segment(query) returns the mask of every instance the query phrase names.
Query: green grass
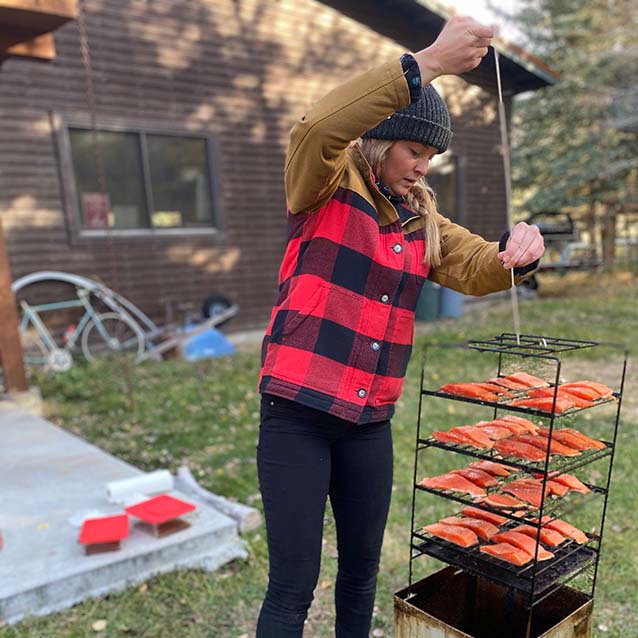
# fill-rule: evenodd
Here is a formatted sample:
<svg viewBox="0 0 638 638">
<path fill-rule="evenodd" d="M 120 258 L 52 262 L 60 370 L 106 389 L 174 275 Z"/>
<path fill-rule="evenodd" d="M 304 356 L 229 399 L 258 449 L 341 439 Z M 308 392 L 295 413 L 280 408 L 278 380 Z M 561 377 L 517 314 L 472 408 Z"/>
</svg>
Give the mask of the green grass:
<svg viewBox="0 0 638 638">
<path fill-rule="evenodd" d="M 255 465 L 259 399 L 256 388 L 259 361 L 257 349 L 228 358 L 191 364 L 178 361 L 145 364 L 126 370 L 118 363 L 76 367 L 65 374 L 37 377 L 51 420 L 144 470 L 167 468 L 174 470 L 183 463 L 188 464 L 198 481 L 209 490 L 261 508 Z M 84 602 L 67 611 L 0 629 L 0 638 L 83 638 L 92 637 L 197 638 L 236 638 L 253 636 L 255 623 L 267 581 L 267 552 L 263 528 L 244 537 L 251 555 L 248 561 L 237 561 L 214 572 L 182 571 L 156 577 L 124 592 Z M 415 351 L 393 423 L 395 454 L 395 480 L 392 505 L 385 538 L 373 627 L 389 637 L 393 634 L 393 593 L 407 585 L 412 474 L 421 354 L 426 343 L 488 337 L 511 329 L 511 310 L 504 304 L 475 312 L 459 320 L 421 326 L 415 344 Z M 638 558 L 636 498 L 638 442 L 631 429 L 638 413 L 635 365 L 629 369 L 603 549 L 598 578 L 594 618 L 594 638 L 626 638 L 638 635 Z M 635 283 L 615 279 L 612 283 L 582 279 L 543 282 L 547 297 L 521 303 L 523 332 L 553 336 L 633 343 L 638 333 L 637 297 Z M 333 599 L 336 570 L 335 525 L 327 508 L 321 576 L 305 632 L 309 638 L 333 637 Z M 483 360 L 473 360 L 464 349 L 429 349 L 426 381 L 435 386 L 445 379 L 469 379 L 486 369 Z M 619 369 L 618 353 L 594 349 L 568 356 L 579 374 L 595 379 Z M 428 421 L 447 427 L 470 415 L 462 404 L 434 400 L 428 412 Z M 450 502 L 433 496 L 422 505 L 423 524 L 449 512 Z M 459 460 L 449 453 L 426 460 L 428 475 L 449 467 Z M 419 577 L 442 567 L 431 558 L 420 558 L 415 569 Z M 93 629 L 99 619 L 107 622 L 103 629 Z"/>
</svg>

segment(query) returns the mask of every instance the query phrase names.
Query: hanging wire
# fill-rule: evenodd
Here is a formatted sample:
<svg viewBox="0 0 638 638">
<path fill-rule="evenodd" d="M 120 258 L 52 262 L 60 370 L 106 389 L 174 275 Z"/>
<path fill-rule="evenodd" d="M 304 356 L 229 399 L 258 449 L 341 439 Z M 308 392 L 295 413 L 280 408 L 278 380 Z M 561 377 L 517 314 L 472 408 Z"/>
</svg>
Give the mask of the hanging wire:
<svg viewBox="0 0 638 638">
<path fill-rule="evenodd" d="M 501 150 L 503 158 L 504 170 L 506 203 L 507 223 L 508 229 L 511 233 L 513 229 L 512 209 L 511 178 L 511 165 L 507 135 L 506 119 L 505 108 L 503 99 L 499 60 L 499 54 L 494 47 L 494 52 L 498 92 L 499 100 L 498 104 L 501 144 Z M 510 270 L 511 279 L 510 298 L 512 307 L 514 330 L 518 344 L 520 345 L 520 317 L 517 292 L 514 277 L 514 270 L 513 266 Z"/>
<path fill-rule="evenodd" d="M 90 125 L 92 134 L 95 164 L 99 190 L 103 195 L 108 195 L 105 167 L 102 145 L 98 130 L 96 101 L 93 80 L 93 73 L 86 18 L 86 0 L 79 0 L 78 5 L 78 25 L 85 84 L 85 92 L 90 118 Z M 110 275 L 116 290 L 121 289 L 118 264 L 119 260 L 115 257 L 112 236 L 108 221 L 105 228 Z M 131 412 L 135 412 L 135 401 L 131 369 L 128 357 L 124 351 L 121 358 L 129 408 Z M 122 330 L 122 326 L 118 324 L 117 330 Z"/>
</svg>

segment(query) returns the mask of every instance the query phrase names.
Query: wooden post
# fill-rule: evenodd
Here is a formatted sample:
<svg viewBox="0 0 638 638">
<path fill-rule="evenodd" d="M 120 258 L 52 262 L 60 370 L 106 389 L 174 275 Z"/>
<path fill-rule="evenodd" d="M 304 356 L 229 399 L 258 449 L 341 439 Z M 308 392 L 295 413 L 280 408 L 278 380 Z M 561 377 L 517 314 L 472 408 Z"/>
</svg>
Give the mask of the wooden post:
<svg viewBox="0 0 638 638">
<path fill-rule="evenodd" d="M 5 391 L 9 393 L 26 391 L 28 387 L 24 365 L 22 348 L 19 333 L 19 321 L 15 298 L 11 286 L 12 280 L 2 227 L 0 219 L 0 361 L 3 371 Z"/>
</svg>

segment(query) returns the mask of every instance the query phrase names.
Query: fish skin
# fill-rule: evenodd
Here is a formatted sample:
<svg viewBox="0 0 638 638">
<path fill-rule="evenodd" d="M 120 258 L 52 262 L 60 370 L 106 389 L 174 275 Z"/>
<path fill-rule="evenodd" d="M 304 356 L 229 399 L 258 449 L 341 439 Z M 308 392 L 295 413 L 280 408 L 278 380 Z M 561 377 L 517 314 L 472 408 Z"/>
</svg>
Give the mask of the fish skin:
<svg viewBox="0 0 638 638">
<path fill-rule="evenodd" d="M 459 475 L 478 486 L 482 488 L 491 487 L 497 485 L 498 483 L 494 476 L 482 470 L 470 467 L 461 469 L 454 470 L 450 473 Z"/>
<path fill-rule="evenodd" d="M 522 525 L 512 529 L 511 531 L 515 531 L 530 536 L 535 542 L 540 532 L 540 538 L 542 543 L 551 547 L 558 546 L 566 540 L 566 537 L 555 530 L 542 527 L 539 531 L 536 527 L 530 525 Z"/>
<path fill-rule="evenodd" d="M 454 384 L 446 384 L 440 387 L 440 391 L 450 394 L 462 396 L 470 398 L 474 398 L 486 401 L 494 402 L 499 400 L 499 396 L 492 392 L 490 392 L 471 383 L 456 383 Z"/>
<path fill-rule="evenodd" d="M 537 435 L 517 435 L 511 440 L 523 442 L 538 448 L 546 452 L 549 442 L 550 453 L 565 456 L 576 456 L 581 454 L 581 451 L 563 444 L 553 438 L 553 436 L 550 444 L 548 437 Z"/>
<path fill-rule="evenodd" d="M 487 521 L 495 525 L 501 525 L 507 522 L 508 519 L 498 514 L 470 506 L 466 506 L 461 511 L 465 516 Z"/>
<path fill-rule="evenodd" d="M 533 557 L 536 552 L 536 541 L 527 535 L 509 529 L 508 531 L 499 533 L 493 537 L 493 541 L 498 542 L 506 542 L 528 553 Z M 538 560 L 547 560 L 553 558 L 554 554 L 543 548 L 540 544 L 538 550 Z"/>
<path fill-rule="evenodd" d="M 479 548 L 481 552 L 486 553 L 500 559 L 521 566 L 531 561 L 533 557 L 526 552 L 508 543 L 499 543 L 492 545 L 483 545 Z"/>
<path fill-rule="evenodd" d="M 500 530 L 497 526 L 485 520 L 471 517 L 457 517 L 447 517 L 440 520 L 439 523 L 443 524 L 460 526 L 470 529 L 480 538 L 484 540 L 489 540 Z"/>
<path fill-rule="evenodd" d="M 433 489 L 445 491 L 453 491 L 465 493 L 477 497 L 486 496 L 485 490 L 461 476 L 450 473 L 433 477 L 425 478 L 420 481 L 419 485 Z"/>
<path fill-rule="evenodd" d="M 474 532 L 466 527 L 451 525 L 447 525 L 439 523 L 434 523 L 423 527 L 423 530 L 433 535 L 463 547 L 469 547 L 478 543 L 478 537 Z"/>
<path fill-rule="evenodd" d="M 468 467 L 479 469 L 491 474 L 494 476 L 506 477 L 510 475 L 511 471 L 502 464 L 486 460 L 481 460 L 470 463 Z"/>
<path fill-rule="evenodd" d="M 546 454 L 544 453 L 538 448 L 525 443 L 513 441 L 509 439 L 503 439 L 494 443 L 493 449 L 494 449 L 504 456 L 513 456 L 515 457 L 533 461 L 540 461 L 546 459 Z"/>
<path fill-rule="evenodd" d="M 523 372 L 517 372 L 506 376 L 506 378 L 525 384 L 528 388 L 537 387 L 546 387 L 550 384 L 540 378 L 530 374 Z"/>
</svg>

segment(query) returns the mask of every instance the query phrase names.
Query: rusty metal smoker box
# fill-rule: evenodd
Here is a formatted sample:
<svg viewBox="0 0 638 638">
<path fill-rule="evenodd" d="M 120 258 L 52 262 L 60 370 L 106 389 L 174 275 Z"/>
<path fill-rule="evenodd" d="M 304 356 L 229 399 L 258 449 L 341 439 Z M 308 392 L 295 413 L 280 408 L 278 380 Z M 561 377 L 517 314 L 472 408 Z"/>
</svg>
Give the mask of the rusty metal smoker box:
<svg viewBox="0 0 638 638">
<path fill-rule="evenodd" d="M 452 567 L 447 567 L 396 593 L 394 597 L 395 629 L 395 638 L 591 638 L 593 600 L 586 595 L 567 586 L 561 587 L 534 607 L 530 630 L 528 634 L 529 609 L 523 596 L 495 583 Z"/>
</svg>

